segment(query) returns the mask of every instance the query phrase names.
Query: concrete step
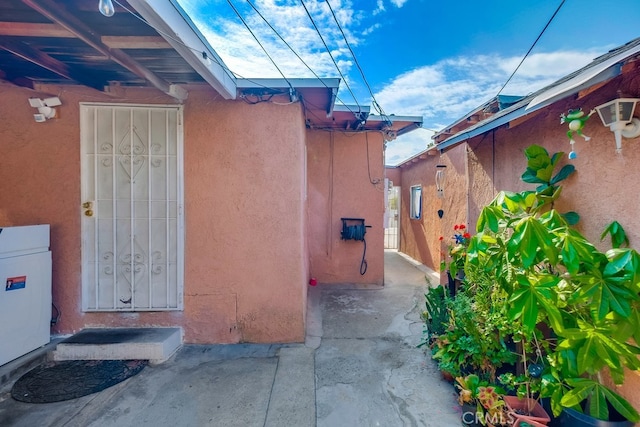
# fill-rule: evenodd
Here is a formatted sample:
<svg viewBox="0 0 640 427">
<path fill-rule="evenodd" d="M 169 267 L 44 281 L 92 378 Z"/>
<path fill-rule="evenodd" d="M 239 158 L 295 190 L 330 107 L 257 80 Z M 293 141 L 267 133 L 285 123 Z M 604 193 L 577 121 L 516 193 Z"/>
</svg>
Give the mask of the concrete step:
<svg viewBox="0 0 640 427">
<path fill-rule="evenodd" d="M 59 343 L 56 348 L 51 354 L 51 358 L 56 361 L 71 360 L 148 360 L 152 363 L 162 363 L 174 354 L 182 345 L 182 330 L 178 328 L 91 328 L 83 330 Z"/>
</svg>

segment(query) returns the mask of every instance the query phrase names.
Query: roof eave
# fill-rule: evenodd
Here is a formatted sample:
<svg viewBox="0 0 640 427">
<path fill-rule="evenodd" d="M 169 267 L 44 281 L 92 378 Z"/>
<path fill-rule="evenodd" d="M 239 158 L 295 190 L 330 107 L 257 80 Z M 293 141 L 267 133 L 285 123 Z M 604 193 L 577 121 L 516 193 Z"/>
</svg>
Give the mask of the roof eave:
<svg viewBox="0 0 640 427">
<path fill-rule="evenodd" d="M 499 113 L 467 129 L 458 133 L 438 144 L 437 148 L 441 153 L 453 146 L 507 124 L 512 120 L 517 119 L 575 94 L 582 90 L 606 81 L 620 75 L 622 69 L 621 64 L 628 58 L 640 52 L 640 42 L 602 62 L 590 65 L 576 72 L 574 76 L 559 84 L 557 82 L 542 89 L 504 110 L 503 114 Z"/>
<path fill-rule="evenodd" d="M 128 0 L 129 4 L 164 37 L 167 42 L 190 64 L 199 75 L 226 99 L 236 99 L 236 80 L 224 63 L 197 28 L 186 13 L 175 0 Z"/>
</svg>

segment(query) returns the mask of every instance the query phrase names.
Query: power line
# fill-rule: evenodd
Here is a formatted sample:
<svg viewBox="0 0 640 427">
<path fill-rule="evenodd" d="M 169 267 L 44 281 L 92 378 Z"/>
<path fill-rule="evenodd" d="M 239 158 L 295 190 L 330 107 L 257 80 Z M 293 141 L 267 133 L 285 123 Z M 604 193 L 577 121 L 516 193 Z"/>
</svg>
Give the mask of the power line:
<svg viewBox="0 0 640 427">
<path fill-rule="evenodd" d="M 178 43 L 187 48 L 201 55 L 205 60 L 207 59 L 211 60 L 221 67 L 232 80 L 238 78 L 245 80 L 263 88 L 268 89 L 271 91 L 276 91 L 276 89 L 264 85 L 232 71 L 223 63 L 219 61 L 216 57 L 211 58 L 205 51 L 202 51 L 186 44 L 180 40 L 165 32 L 156 28 L 142 17 L 117 0 L 113 1 L 130 14 L 154 30 L 159 34 Z"/>
<path fill-rule="evenodd" d="M 340 69 L 328 46 L 318 28 L 304 2 L 304 0 L 300 0 L 300 1 L 316 31 L 324 45 L 336 68 L 345 83 L 345 85 L 353 98 L 355 102 L 358 107 L 358 112 L 360 112 L 360 105 L 356 98 L 347 81 Z"/>
<path fill-rule="evenodd" d="M 361 75 L 366 86 L 371 96 L 372 100 L 372 104 L 376 109 L 380 115 L 388 119 L 387 115 L 384 112 L 378 103 L 368 82 L 365 76 L 364 72 L 359 63 L 351 46 L 348 41 L 346 36 L 338 20 L 334 11 L 329 2 L 329 0 L 325 0 L 327 4 L 337 26 L 340 31 L 347 46 Z"/>
<path fill-rule="evenodd" d="M 318 75 L 303 59 L 293 48 L 281 35 L 262 14 L 250 0 L 247 0 L 247 2 L 260 17 L 271 29 L 278 37 L 291 51 L 312 74 L 328 89 L 330 89 Z M 339 98 L 336 94 L 336 98 L 352 113 L 355 113 Z"/>
<path fill-rule="evenodd" d="M 562 7 L 566 0 L 562 0 L 557 8 L 534 42 L 529 49 L 516 68 L 507 80 L 503 85 L 498 92 L 496 96 L 498 96 L 510 81 L 533 49 L 546 30 Z"/>
<path fill-rule="evenodd" d="M 265 48 L 251 29 L 239 12 L 235 7 L 231 1 L 232 0 L 227 0 L 227 2 L 231 7 L 242 22 L 246 28 L 253 37 L 269 59 L 287 83 L 292 91 L 295 91 L 292 85 L 281 70 Z"/>
</svg>

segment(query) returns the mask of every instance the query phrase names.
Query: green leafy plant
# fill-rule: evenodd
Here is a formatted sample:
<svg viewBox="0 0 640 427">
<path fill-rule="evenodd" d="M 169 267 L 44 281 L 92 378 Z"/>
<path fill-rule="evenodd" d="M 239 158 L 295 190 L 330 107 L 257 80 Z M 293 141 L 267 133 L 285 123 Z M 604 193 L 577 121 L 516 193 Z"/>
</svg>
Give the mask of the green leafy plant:
<svg viewBox="0 0 640 427">
<path fill-rule="evenodd" d="M 433 358 L 439 361 L 441 370 L 447 368 L 452 375 L 457 376 L 464 372 L 476 372 L 489 381 L 495 381 L 496 370 L 504 364 L 515 362 L 517 356 L 509 349 L 501 333 L 494 323 L 500 316 L 494 316 L 494 308 L 500 307 L 482 299 L 491 295 L 485 288 L 482 293 L 478 292 L 477 287 L 459 292 L 454 298 L 448 301 L 449 323 L 446 332 L 438 338 Z"/>
<path fill-rule="evenodd" d="M 447 307 L 448 296 L 446 288 L 441 285 L 434 287 L 429 287 L 425 295 L 425 310 L 421 313 L 421 317 L 425 324 L 423 339 L 418 347 L 425 345 L 433 345 L 434 341 L 441 335 L 445 333 L 449 319 L 449 313 Z"/>
<path fill-rule="evenodd" d="M 635 250 L 621 247 L 629 242 L 620 224 L 612 223 L 601 236 L 611 235 L 613 249 L 603 252 L 571 226 L 580 220 L 576 212 L 560 213 L 554 207 L 562 191 L 560 184 L 574 173 L 573 165 L 565 165 L 555 174 L 564 153 L 549 154 L 544 148 L 534 145 L 526 149 L 527 169 L 521 179 L 538 185 L 535 191 L 501 192 L 482 210 L 477 223 L 477 234 L 470 239 L 466 259 L 465 270 L 475 270 L 493 275 L 496 287 L 507 294 L 505 310 L 518 339 L 526 346 L 537 339 L 544 340 L 545 364 L 541 382 L 541 395 L 550 397 L 554 413 L 558 414 L 564 407 L 583 410 L 597 419 L 608 419 L 608 404 L 629 420 L 636 422 L 640 420 L 638 412 L 622 397 L 602 384 L 602 372 L 606 367 L 616 385 L 623 383 L 625 367 L 634 370 L 639 369 L 640 315 L 640 256 Z"/>
</svg>

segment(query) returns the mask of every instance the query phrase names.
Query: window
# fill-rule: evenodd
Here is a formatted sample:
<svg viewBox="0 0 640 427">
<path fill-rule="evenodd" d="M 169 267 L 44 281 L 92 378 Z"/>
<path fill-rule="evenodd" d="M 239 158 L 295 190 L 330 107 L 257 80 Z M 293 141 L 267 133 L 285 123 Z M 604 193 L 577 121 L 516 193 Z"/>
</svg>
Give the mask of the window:
<svg viewBox="0 0 640 427">
<path fill-rule="evenodd" d="M 421 219 L 422 197 L 422 187 L 419 185 L 410 187 L 410 219 Z"/>
</svg>

